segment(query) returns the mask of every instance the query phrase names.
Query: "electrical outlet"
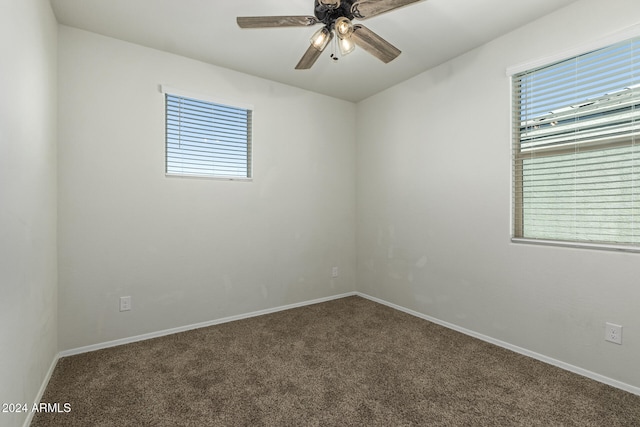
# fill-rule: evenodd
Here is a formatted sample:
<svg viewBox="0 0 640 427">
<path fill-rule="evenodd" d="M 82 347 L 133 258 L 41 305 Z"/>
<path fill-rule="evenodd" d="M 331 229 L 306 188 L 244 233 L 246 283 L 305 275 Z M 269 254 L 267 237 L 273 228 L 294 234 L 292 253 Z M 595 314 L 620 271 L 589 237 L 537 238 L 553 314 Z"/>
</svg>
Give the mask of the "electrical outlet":
<svg viewBox="0 0 640 427">
<path fill-rule="evenodd" d="M 338 267 L 337 266 L 332 268 L 332 277 L 334 278 L 338 277 L 339 273 Z"/>
<path fill-rule="evenodd" d="M 131 296 L 122 296 L 124 297 L 120 297 L 120 310 L 121 312 L 126 311 L 130 311 L 131 309 Z"/>
<path fill-rule="evenodd" d="M 621 345 L 622 343 L 622 326 L 610 323 L 605 323 L 605 340 L 611 342 Z"/>
</svg>

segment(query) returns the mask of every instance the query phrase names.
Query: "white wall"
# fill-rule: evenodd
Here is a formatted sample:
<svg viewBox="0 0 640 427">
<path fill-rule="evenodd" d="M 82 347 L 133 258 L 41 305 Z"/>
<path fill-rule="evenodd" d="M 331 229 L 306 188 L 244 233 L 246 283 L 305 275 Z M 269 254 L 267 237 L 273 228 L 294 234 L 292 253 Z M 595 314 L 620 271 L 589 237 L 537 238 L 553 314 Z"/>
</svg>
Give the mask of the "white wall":
<svg viewBox="0 0 640 427">
<path fill-rule="evenodd" d="M 640 15 L 640 3 L 635 0 L 583 0 L 358 104 L 357 184 L 358 210 L 357 249 L 358 261 L 357 290 L 456 325 L 636 387 L 640 386 L 639 358 L 640 350 L 640 255 L 634 254 L 510 244 L 510 81 L 504 72 L 508 67 L 551 55 L 599 38 L 638 22 Z M 604 342 L 605 320 L 624 325 L 622 346 Z"/>
<path fill-rule="evenodd" d="M 57 352 L 56 251 L 56 86 L 57 25 L 48 2 L 37 0 L 0 0 L 0 126 L 0 403 L 21 402 L 32 404 Z M 26 417 L 25 413 L 0 413 L 0 426 L 20 426 Z"/>
<path fill-rule="evenodd" d="M 60 350 L 69 349 L 352 291 L 355 286 L 355 104 L 342 101 L 61 25 L 59 32 L 59 276 Z M 232 182 L 219 180 L 169 178 L 164 176 L 164 99 L 157 86 L 161 84 L 254 107 L 254 177 L 252 182 Z M 120 295 L 133 297 L 133 311 L 118 312 Z M 331 279 L 331 266 L 340 267 L 340 277 Z"/>
</svg>

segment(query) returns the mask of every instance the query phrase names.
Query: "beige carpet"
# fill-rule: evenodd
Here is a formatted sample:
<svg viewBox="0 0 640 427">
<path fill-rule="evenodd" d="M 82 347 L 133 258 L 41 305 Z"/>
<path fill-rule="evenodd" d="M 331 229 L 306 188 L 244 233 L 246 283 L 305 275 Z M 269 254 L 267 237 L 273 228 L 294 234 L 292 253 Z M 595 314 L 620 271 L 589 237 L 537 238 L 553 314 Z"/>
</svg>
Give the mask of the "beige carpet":
<svg viewBox="0 0 640 427">
<path fill-rule="evenodd" d="M 455 426 L 640 426 L 640 397 L 562 370 L 358 297 L 342 299 L 65 358 L 59 361 L 42 402 L 71 403 L 70 413 L 36 414 L 32 426 Z"/>
</svg>

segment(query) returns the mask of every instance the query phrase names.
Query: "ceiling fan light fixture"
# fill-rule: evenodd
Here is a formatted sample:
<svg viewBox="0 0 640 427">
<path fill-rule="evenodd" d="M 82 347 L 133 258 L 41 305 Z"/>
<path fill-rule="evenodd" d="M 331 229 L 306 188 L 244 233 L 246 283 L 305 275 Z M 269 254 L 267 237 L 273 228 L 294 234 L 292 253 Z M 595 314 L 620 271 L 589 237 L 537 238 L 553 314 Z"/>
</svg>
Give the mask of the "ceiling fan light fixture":
<svg viewBox="0 0 640 427">
<path fill-rule="evenodd" d="M 325 26 L 317 31 L 311 38 L 310 41 L 312 46 L 319 51 L 323 51 L 332 39 L 334 34 Z"/>
<path fill-rule="evenodd" d="M 353 32 L 354 28 L 352 22 L 348 18 L 344 17 L 340 17 L 336 19 L 334 25 L 335 31 L 340 39 L 349 38 Z"/>
<path fill-rule="evenodd" d="M 347 37 L 345 38 L 338 38 L 338 45 L 341 55 L 343 56 L 347 55 L 352 52 L 355 48 L 355 44 L 351 38 L 352 37 Z"/>
</svg>

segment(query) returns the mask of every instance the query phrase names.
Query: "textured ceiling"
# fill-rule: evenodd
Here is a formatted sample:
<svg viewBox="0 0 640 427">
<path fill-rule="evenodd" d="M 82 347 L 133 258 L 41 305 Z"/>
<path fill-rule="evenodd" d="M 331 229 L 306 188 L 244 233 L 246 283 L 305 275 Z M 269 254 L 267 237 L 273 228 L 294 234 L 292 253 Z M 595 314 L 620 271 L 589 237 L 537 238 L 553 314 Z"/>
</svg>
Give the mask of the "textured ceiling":
<svg viewBox="0 0 640 427">
<path fill-rule="evenodd" d="M 62 24 L 187 57 L 264 78 L 350 101 L 359 101 L 481 45 L 501 35 L 577 0 L 426 0 L 360 22 L 402 50 L 402 55 L 386 65 L 360 48 L 335 63 L 326 50 L 311 70 L 294 70 L 295 65 L 309 45 L 309 37 L 321 26 L 311 27 L 257 29 L 240 29 L 235 22 L 236 16 L 287 15 L 313 15 L 313 0 L 50 0 L 58 20 Z"/>
</svg>

